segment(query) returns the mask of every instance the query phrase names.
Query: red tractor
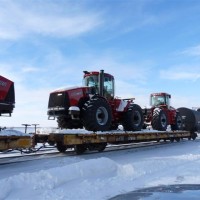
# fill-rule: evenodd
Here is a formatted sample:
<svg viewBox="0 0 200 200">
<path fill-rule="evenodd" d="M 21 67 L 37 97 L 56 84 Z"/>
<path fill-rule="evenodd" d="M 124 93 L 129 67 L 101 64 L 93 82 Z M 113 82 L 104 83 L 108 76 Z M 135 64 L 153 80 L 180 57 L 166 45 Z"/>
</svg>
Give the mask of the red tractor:
<svg viewBox="0 0 200 200">
<path fill-rule="evenodd" d="M 179 111 L 174 108 L 170 106 L 170 101 L 171 95 L 166 93 L 154 93 L 150 95 L 150 102 L 151 108 L 149 109 L 145 108 L 143 112 L 144 116 L 144 126 L 151 124 L 153 129 L 162 131 L 166 131 L 168 125 L 171 125 L 171 130 L 181 130 L 182 128 L 182 119 L 179 113 Z"/>
<path fill-rule="evenodd" d="M 133 103 L 134 98 L 127 99 L 123 99 L 115 98 L 114 93 L 114 77 L 108 73 L 104 73 L 104 69 L 99 72 L 92 72 L 84 71 L 83 83 L 82 87 L 67 88 L 55 91 L 50 94 L 48 106 L 48 113 L 49 119 L 53 119 L 57 118 L 58 127 L 62 129 L 67 128 L 81 128 L 85 127 L 86 130 L 95 131 L 105 131 L 117 129 L 119 124 L 123 124 L 124 130 L 133 131 L 137 131 L 142 129 L 143 123 L 143 115 L 141 107 L 138 105 Z"/>
<path fill-rule="evenodd" d="M 2 76 L 0 76 L 0 116 L 9 114 L 7 115 L 11 116 L 11 112 L 12 113 L 15 106 L 15 99 L 14 84 L 13 82 L 9 80 Z"/>
</svg>

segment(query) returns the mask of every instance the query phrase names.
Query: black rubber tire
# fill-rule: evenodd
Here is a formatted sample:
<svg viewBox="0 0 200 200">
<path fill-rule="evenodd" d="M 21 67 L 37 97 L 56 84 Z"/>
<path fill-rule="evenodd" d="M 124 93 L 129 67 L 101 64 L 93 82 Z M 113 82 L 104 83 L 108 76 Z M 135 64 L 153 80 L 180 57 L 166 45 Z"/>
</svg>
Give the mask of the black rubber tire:
<svg viewBox="0 0 200 200">
<path fill-rule="evenodd" d="M 77 155 L 80 155 L 84 153 L 87 149 L 83 144 L 78 144 L 80 145 L 75 145 L 75 151 Z"/>
<path fill-rule="evenodd" d="M 57 146 L 57 149 L 58 151 L 63 153 L 64 152 L 67 150 L 67 146 L 62 144 L 61 142 L 58 142 L 56 148 Z"/>
<path fill-rule="evenodd" d="M 142 129 L 147 129 L 147 124 L 144 123 L 142 127 Z"/>
<path fill-rule="evenodd" d="M 112 117 L 111 108 L 107 101 L 104 99 L 100 97 L 96 97 L 89 100 L 89 101 L 85 103 L 83 107 L 81 116 L 83 125 L 85 128 L 86 129 L 90 131 L 106 131 L 110 129 L 111 125 Z"/>
<path fill-rule="evenodd" d="M 111 124 L 110 128 L 108 129 L 111 130 L 118 130 L 118 126 L 120 125 L 116 124 Z"/>
<path fill-rule="evenodd" d="M 124 113 L 122 124 L 125 131 L 140 131 L 142 129 L 143 125 L 143 114 L 142 110 L 140 106 L 136 104 L 131 104 L 128 109 L 126 113 Z"/>
<path fill-rule="evenodd" d="M 197 133 L 196 132 L 192 132 L 191 135 L 191 139 L 194 140 L 196 139 L 197 135 Z"/>
<path fill-rule="evenodd" d="M 178 130 L 182 130 L 182 119 L 180 114 L 178 113 L 177 112 L 175 120 L 175 124 L 172 124 L 171 127 L 172 132 L 173 131 Z"/>
<path fill-rule="evenodd" d="M 82 123 L 78 120 L 73 120 L 68 116 L 61 116 L 57 118 L 58 128 L 65 129 L 76 129 L 83 128 L 83 127 Z"/>
<path fill-rule="evenodd" d="M 151 124 L 153 129 L 156 130 L 162 131 L 166 131 L 168 123 L 168 119 L 166 114 L 163 110 L 159 108 L 155 108 L 153 112 L 153 114 Z"/>
<path fill-rule="evenodd" d="M 103 152 L 105 149 L 107 145 L 107 143 L 102 143 L 98 145 L 98 152 Z"/>
</svg>

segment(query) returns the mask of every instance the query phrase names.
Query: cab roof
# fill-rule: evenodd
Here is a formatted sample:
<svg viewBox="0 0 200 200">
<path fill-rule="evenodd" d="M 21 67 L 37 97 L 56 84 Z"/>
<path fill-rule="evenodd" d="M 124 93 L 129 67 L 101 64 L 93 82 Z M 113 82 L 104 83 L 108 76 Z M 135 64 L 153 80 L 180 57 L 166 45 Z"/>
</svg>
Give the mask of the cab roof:
<svg viewBox="0 0 200 200">
<path fill-rule="evenodd" d="M 152 93 L 151 96 L 169 96 L 171 99 L 171 95 L 170 94 L 163 92 L 159 92 L 161 93 Z"/>
<path fill-rule="evenodd" d="M 99 75 L 100 73 L 101 72 L 95 71 L 90 71 L 92 72 L 84 71 L 84 78 L 88 76 L 95 75 Z M 114 79 L 114 76 L 110 75 L 112 74 L 104 73 L 105 76 L 110 77 Z"/>
</svg>

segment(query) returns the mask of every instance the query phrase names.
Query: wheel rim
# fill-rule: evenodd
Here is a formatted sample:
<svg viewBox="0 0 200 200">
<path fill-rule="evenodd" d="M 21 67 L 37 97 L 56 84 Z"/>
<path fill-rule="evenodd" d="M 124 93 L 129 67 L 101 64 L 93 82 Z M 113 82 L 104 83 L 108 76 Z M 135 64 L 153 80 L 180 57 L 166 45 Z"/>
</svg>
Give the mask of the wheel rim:
<svg viewBox="0 0 200 200">
<path fill-rule="evenodd" d="M 166 127 L 167 125 L 167 119 L 165 114 L 162 114 L 161 117 L 161 123 L 162 127 Z"/>
<path fill-rule="evenodd" d="M 139 112 L 140 111 L 135 111 L 134 114 L 133 118 L 135 126 L 139 126 L 141 122 L 141 116 Z"/>
<path fill-rule="evenodd" d="M 96 114 L 96 118 L 99 125 L 105 125 L 107 123 L 108 119 L 108 113 L 105 107 L 99 107 L 97 110 Z"/>
</svg>

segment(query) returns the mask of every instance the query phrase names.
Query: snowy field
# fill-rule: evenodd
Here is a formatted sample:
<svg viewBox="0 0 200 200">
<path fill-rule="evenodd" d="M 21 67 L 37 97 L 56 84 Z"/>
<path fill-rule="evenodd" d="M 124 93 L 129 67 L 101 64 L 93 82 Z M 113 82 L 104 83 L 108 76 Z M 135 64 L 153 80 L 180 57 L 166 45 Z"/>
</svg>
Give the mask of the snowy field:
<svg viewBox="0 0 200 200">
<path fill-rule="evenodd" d="M 174 184 L 200 184 L 200 142 L 197 137 L 197 140 L 170 144 L 153 148 L 137 149 L 129 149 L 118 151 L 106 152 L 91 154 L 87 154 L 79 156 L 67 156 L 48 158 L 32 161 L 17 163 L 6 165 L 0 165 L 0 200 L 61 200 L 77 200 L 81 199 L 86 200 L 97 200 L 108 199 L 120 194 L 143 188 L 154 186 Z"/>
</svg>

